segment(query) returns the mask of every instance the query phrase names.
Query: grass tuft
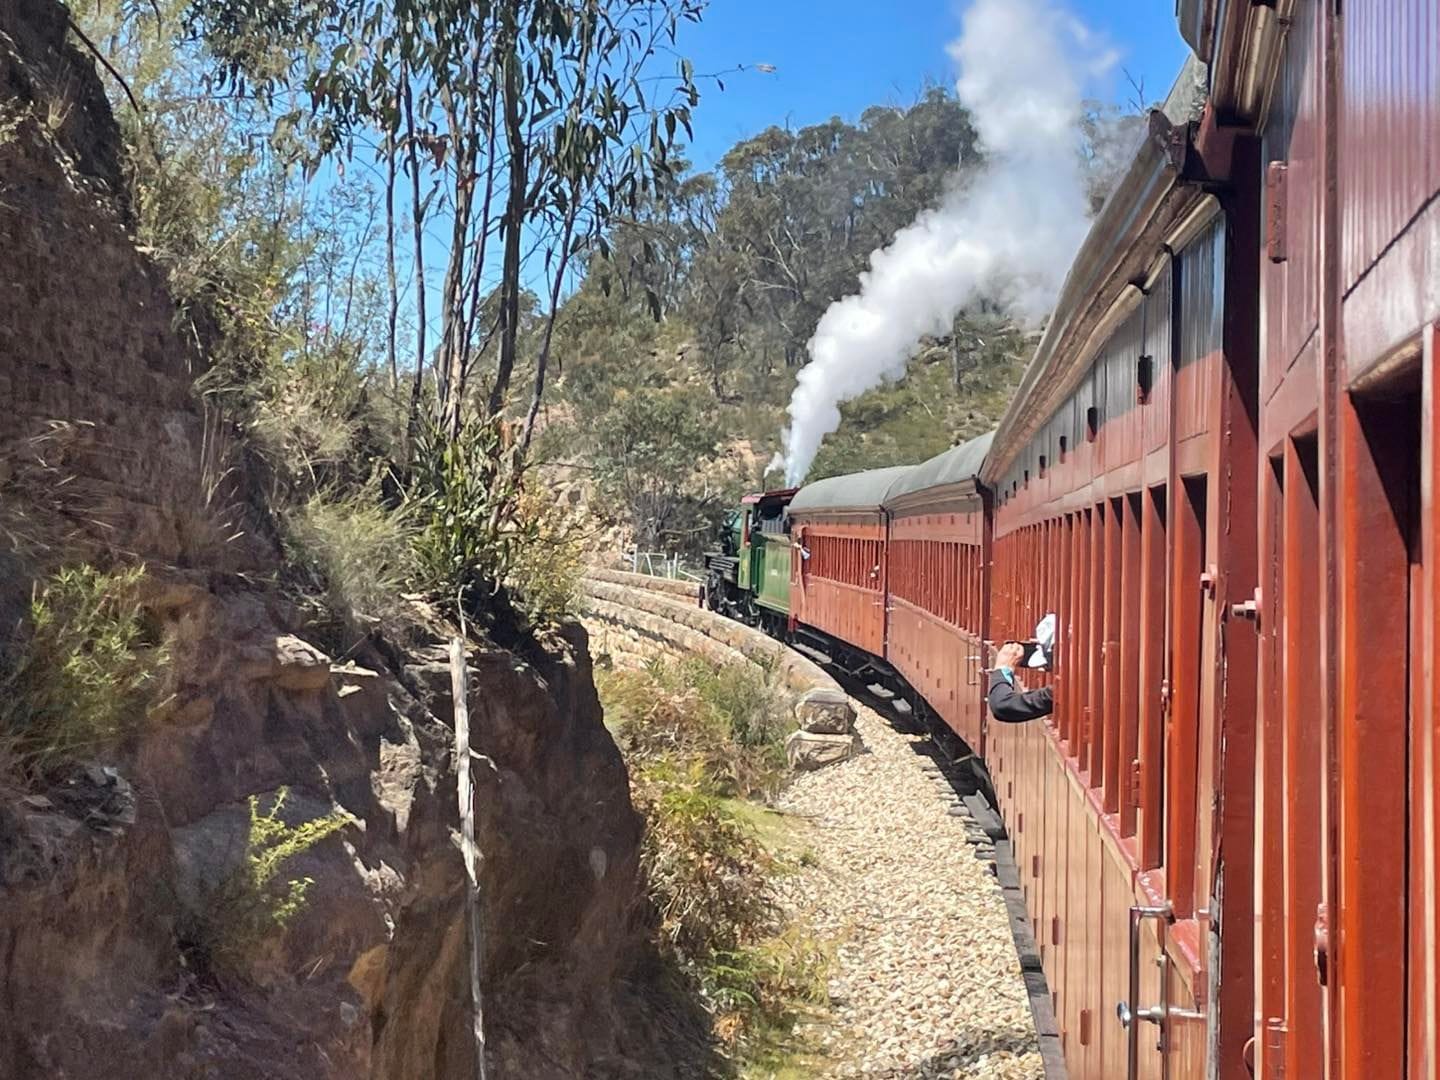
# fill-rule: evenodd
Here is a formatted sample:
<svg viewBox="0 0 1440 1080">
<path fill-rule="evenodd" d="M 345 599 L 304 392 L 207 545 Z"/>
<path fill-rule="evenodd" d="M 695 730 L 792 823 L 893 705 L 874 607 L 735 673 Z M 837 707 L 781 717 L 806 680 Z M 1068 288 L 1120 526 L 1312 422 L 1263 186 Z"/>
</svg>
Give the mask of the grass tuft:
<svg viewBox="0 0 1440 1080">
<path fill-rule="evenodd" d="M 144 570 L 138 567 L 109 572 L 85 565 L 65 568 L 35 588 L 25 620 L 11 644 L 0 680 L 0 739 L 5 743 L 5 755 L 34 778 L 80 757 L 112 750 L 138 727 L 154 697 L 169 657 L 147 626 L 139 596 Z"/>
<path fill-rule="evenodd" d="M 290 561 L 303 569 L 318 587 L 327 610 L 349 629 L 386 622 L 399 618 L 406 607 L 402 595 L 413 574 L 412 540 L 415 532 L 405 512 L 386 509 L 368 493 L 346 495 L 315 495 L 287 517 L 285 533 Z"/>
</svg>

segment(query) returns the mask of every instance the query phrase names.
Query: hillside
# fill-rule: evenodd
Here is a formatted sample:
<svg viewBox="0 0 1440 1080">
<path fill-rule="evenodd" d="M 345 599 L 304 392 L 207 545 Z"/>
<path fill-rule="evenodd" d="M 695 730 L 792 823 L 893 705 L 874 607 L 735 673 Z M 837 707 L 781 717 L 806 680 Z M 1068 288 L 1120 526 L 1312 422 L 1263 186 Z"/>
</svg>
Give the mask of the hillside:
<svg viewBox="0 0 1440 1080">
<path fill-rule="evenodd" d="M 953 187 L 963 187 L 982 165 L 983 153 L 966 109 L 947 88 L 930 87 L 910 106 L 872 106 L 853 123 L 838 119 L 799 130 L 771 128 L 730 148 L 711 172 L 691 172 L 685 165 L 631 216 L 617 220 L 579 289 L 559 309 L 554 360 L 560 365 L 544 458 L 582 464 L 593 475 L 596 509 L 627 526 L 643 547 L 693 550 L 708 537 L 720 512 L 743 490 L 782 483 L 777 475 L 735 468 L 738 461 L 769 462 L 780 447 L 786 406 L 817 324 L 830 304 L 856 291 L 871 255 Z M 921 343 L 904 374 L 842 406 L 843 425 L 825 443 L 809 475 L 813 479 L 855 469 L 919 461 L 997 424 L 1035 338 L 1036 327 L 1021 327 L 999 301 L 983 297 L 955 320 L 951 334 Z M 1137 116 L 1098 106 L 1087 113 L 1076 143 L 1085 150 L 1092 207 L 1098 209 L 1109 189 L 1118 157 L 1109 148 L 1134 138 Z"/>
</svg>

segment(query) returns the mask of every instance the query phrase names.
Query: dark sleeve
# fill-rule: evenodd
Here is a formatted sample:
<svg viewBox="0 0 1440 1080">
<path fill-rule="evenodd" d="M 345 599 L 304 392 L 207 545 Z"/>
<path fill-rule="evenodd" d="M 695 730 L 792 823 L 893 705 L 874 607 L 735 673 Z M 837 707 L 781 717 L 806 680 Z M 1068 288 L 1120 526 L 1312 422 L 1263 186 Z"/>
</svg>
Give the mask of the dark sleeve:
<svg viewBox="0 0 1440 1080">
<path fill-rule="evenodd" d="M 1026 692 L 1017 691 L 999 670 L 991 672 L 988 696 L 990 714 L 1001 723 L 1018 723 L 1032 720 L 1049 715 L 1053 709 L 1052 691 L 1048 687 Z"/>
</svg>

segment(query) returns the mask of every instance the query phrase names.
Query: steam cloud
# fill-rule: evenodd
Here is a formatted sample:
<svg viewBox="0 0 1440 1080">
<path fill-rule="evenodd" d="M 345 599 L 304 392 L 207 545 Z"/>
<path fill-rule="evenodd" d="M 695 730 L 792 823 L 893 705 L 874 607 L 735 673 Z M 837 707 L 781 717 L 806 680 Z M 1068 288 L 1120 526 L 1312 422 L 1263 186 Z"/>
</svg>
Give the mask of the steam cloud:
<svg viewBox="0 0 1440 1080">
<path fill-rule="evenodd" d="M 1077 141 L 1084 82 L 1116 63 L 1083 25 L 1048 0 L 975 0 L 962 17 L 962 34 L 948 49 L 959 68 L 957 94 L 970 111 L 987 158 L 981 171 L 963 186 L 958 179 L 938 206 L 924 212 L 886 247 L 872 253 L 858 293 L 833 303 L 821 319 L 808 346 L 811 362 L 801 370 L 789 405 L 783 464 L 789 485 L 803 481 L 824 437 L 840 425 L 839 405 L 901 372 L 921 337 L 949 333 L 957 314 L 982 294 L 1005 302 L 1014 316 L 1035 323 L 1047 313 L 1087 229 L 1087 200 Z"/>
</svg>

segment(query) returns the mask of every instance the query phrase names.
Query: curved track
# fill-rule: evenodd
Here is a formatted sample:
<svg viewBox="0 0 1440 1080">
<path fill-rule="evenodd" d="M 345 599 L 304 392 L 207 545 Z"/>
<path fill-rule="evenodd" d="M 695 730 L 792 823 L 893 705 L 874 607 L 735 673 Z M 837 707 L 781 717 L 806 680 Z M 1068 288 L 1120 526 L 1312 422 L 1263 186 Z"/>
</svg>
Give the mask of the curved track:
<svg viewBox="0 0 1440 1080">
<path fill-rule="evenodd" d="M 784 904 L 838 944 L 831 977 L 832 1018 L 822 1037 L 827 1052 L 816 1075 L 921 1080 L 940 1077 L 1039 1080 L 1064 1076 L 1050 1067 L 1058 1056 L 1041 1048 L 1054 1039 L 1042 1008 L 1038 1036 L 1031 1005 L 1036 975 L 1023 969 L 1024 938 L 1016 939 L 1004 882 L 1007 844 L 997 844 L 968 813 L 952 812 L 962 791 L 927 739 L 902 732 L 857 698 L 857 726 L 866 751 L 850 762 L 798 777 L 782 797 L 780 808 L 809 822 L 804 834 L 815 864 L 780 882 Z"/>
</svg>

